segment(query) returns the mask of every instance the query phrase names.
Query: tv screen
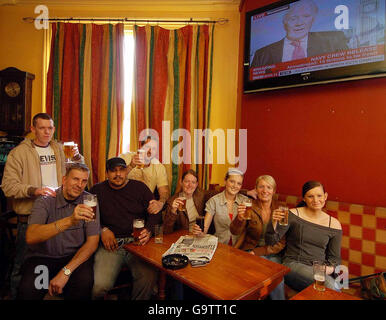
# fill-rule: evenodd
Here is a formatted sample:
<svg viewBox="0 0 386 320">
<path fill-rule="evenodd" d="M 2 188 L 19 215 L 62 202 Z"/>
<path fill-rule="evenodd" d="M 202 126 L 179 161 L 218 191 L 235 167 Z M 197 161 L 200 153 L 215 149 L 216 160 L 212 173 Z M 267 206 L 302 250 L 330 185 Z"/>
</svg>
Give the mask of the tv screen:
<svg viewBox="0 0 386 320">
<path fill-rule="evenodd" d="M 245 93 L 289 87 L 356 79 L 385 76 L 386 72 L 385 51 L 385 0 L 326 0 L 322 1 L 304 0 L 278 2 L 246 13 L 246 30 L 244 72 L 244 89 Z"/>
</svg>

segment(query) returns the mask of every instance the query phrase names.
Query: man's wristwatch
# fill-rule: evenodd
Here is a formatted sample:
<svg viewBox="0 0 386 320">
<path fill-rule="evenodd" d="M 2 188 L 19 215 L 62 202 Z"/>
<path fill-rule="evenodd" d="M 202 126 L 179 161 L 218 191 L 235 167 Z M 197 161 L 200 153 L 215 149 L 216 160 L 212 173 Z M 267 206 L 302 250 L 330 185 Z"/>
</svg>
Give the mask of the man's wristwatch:
<svg viewBox="0 0 386 320">
<path fill-rule="evenodd" d="M 71 274 L 72 273 L 71 270 L 65 267 L 63 267 L 64 274 L 69 277 Z"/>
</svg>

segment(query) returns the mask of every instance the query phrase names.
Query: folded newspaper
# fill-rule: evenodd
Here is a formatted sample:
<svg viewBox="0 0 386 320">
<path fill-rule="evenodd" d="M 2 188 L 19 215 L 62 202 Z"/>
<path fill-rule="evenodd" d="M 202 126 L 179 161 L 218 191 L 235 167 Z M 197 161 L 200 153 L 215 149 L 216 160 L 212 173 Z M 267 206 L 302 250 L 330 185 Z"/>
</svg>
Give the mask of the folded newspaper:
<svg viewBox="0 0 386 320">
<path fill-rule="evenodd" d="M 215 236 L 206 234 L 208 235 L 200 237 L 195 237 L 191 235 L 182 236 L 174 243 L 171 246 L 163 255 L 163 257 L 170 254 L 181 254 L 187 256 L 192 265 L 202 265 L 210 262 L 214 254 L 217 247 L 218 242 L 218 238 Z"/>
</svg>

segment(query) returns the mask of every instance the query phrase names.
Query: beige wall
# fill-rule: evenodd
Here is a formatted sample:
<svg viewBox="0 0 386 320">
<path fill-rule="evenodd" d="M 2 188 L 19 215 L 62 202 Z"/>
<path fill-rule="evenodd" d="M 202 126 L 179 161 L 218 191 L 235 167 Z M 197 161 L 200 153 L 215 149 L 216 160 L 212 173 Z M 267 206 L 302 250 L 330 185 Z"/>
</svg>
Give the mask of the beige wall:
<svg viewBox="0 0 386 320">
<path fill-rule="evenodd" d="M 237 80 L 239 45 L 240 16 L 237 5 L 200 5 L 187 7 L 174 5 L 164 6 L 147 4 L 143 6 L 135 5 L 123 6 L 119 5 L 101 6 L 86 6 L 80 1 L 78 6 L 56 6 L 48 5 L 50 17 L 107 17 L 152 18 L 174 18 L 213 19 L 226 18 L 230 21 L 223 25 L 216 25 L 214 44 L 213 89 L 212 96 L 211 129 L 214 130 L 218 128 L 227 129 L 236 127 Z M 36 17 L 34 10 L 35 6 L 17 5 L 15 6 L 0 6 L 0 37 L 1 41 L 0 60 L 0 70 L 11 66 L 35 74 L 35 79 L 33 83 L 32 114 L 42 111 L 42 92 L 44 32 L 35 28 L 33 23 L 22 22 L 22 17 Z M 218 165 L 214 164 L 211 183 L 222 183 L 228 165 Z M 38 4 L 44 4 L 43 0 Z"/>
</svg>

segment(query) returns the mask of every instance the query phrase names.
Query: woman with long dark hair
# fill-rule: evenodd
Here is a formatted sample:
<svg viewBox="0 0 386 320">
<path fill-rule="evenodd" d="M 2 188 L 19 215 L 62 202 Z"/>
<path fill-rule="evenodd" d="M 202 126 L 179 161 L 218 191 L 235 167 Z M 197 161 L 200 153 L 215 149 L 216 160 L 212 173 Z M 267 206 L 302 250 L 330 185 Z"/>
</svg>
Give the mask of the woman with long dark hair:
<svg viewBox="0 0 386 320">
<path fill-rule="evenodd" d="M 163 223 L 164 227 L 164 233 L 167 234 L 177 230 L 187 230 L 191 231 L 196 221 L 196 218 L 200 216 L 205 217 L 205 204 L 207 200 L 217 193 L 216 191 L 203 191 L 198 186 L 198 175 L 194 170 L 190 169 L 183 173 L 180 182 L 180 188 L 178 192 L 170 198 L 168 200 L 166 204 L 165 214 Z M 185 206 L 184 210 L 179 210 L 180 206 L 184 204 L 185 201 Z"/>
<path fill-rule="evenodd" d="M 300 291 L 306 288 L 314 282 L 313 275 L 313 261 L 321 261 L 326 263 L 326 279 L 325 283 L 326 287 L 337 290 L 334 284 L 333 274 L 336 266 L 340 264 L 341 259 L 340 254 L 341 248 L 342 230 L 341 225 L 338 220 L 332 217 L 322 210 L 324 207 L 328 196 L 322 184 L 317 181 L 308 181 L 303 185 L 302 194 L 303 200 L 296 208 L 289 211 L 288 216 L 288 225 L 281 225 L 277 222 L 284 218 L 284 212 L 275 209 L 272 215 L 272 222 L 268 226 L 266 236 L 266 243 L 272 245 L 278 242 L 285 234 L 286 238 L 286 250 L 283 259 L 283 264 L 291 268 L 290 273 L 285 276 L 285 283 L 294 289 Z"/>
</svg>

